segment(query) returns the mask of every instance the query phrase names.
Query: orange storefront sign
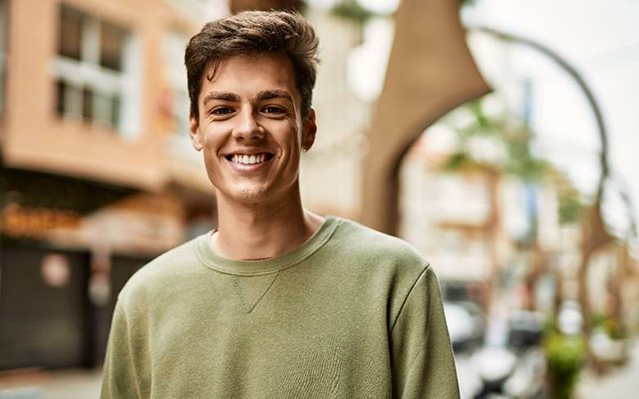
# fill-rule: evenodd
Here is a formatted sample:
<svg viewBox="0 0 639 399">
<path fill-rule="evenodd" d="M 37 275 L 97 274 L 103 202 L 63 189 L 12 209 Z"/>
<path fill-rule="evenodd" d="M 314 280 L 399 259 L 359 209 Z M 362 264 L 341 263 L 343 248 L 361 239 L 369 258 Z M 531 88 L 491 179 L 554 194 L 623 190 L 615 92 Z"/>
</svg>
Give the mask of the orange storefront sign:
<svg viewBox="0 0 639 399">
<path fill-rule="evenodd" d="M 79 227 L 82 219 L 79 215 L 71 211 L 43 208 L 36 208 L 24 207 L 18 204 L 12 203 L 2 207 L 0 214 L 0 231 L 7 236 L 27 238 L 43 238 L 49 231 L 57 229 L 75 229 Z"/>
</svg>

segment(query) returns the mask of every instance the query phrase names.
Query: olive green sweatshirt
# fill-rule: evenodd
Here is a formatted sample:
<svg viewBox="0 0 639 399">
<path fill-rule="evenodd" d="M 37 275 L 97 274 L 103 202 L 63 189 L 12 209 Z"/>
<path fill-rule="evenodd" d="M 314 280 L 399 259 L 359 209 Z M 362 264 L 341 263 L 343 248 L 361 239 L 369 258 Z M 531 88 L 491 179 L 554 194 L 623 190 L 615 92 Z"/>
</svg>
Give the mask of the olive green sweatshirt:
<svg viewBox="0 0 639 399">
<path fill-rule="evenodd" d="M 437 279 L 426 261 L 405 242 L 340 218 L 329 217 L 313 237 L 294 251 L 267 260 L 237 261 L 220 257 L 212 251 L 209 234 L 201 236 L 155 259 L 137 272 L 120 293 L 112 324 L 103 375 L 102 398 L 165 398 L 169 399 L 224 398 L 374 398 L 410 398 L 459 399 L 456 375 Z"/>
</svg>

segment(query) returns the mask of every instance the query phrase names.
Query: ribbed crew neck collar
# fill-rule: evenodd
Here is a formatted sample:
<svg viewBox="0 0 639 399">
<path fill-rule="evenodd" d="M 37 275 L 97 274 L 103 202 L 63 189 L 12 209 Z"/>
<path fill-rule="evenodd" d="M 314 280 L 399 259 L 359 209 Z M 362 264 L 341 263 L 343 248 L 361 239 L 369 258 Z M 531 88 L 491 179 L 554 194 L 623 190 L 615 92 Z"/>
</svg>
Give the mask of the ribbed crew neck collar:
<svg viewBox="0 0 639 399">
<path fill-rule="evenodd" d="M 276 272 L 293 266 L 305 259 L 323 246 L 328 240 L 342 221 L 340 218 L 329 216 L 311 238 L 294 250 L 273 258 L 258 260 L 234 260 L 217 255 L 213 250 L 210 240 L 212 236 L 210 232 L 197 237 L 195 241 L 195 248 L 197 256 L 205 266 L 222 273 L 238 275 L 261 275 Z"/>
</svg>

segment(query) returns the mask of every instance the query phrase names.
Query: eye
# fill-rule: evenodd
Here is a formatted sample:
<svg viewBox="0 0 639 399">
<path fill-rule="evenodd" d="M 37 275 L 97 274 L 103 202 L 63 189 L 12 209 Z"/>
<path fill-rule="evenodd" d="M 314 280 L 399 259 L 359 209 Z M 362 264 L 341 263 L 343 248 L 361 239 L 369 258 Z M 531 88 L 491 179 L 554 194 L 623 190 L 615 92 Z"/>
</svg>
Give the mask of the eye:
<svg viewBox="0 0 639 399">
<path fill-rule="evenodd" d="M 226 106 L 219 106 L 212 108 L 209 112 L 210 115 L 219 116 L 225 116 L 230 114 L 234 112 L 233 108 Z"/>
<path fill-rule="evenodd" d="M 262 108 L 262 112 L 266 114 L 275 115 L 281 115 L 286 113 L 286 109 L 282 108 L 284 107 L 269 105 Z"/>
</svg>

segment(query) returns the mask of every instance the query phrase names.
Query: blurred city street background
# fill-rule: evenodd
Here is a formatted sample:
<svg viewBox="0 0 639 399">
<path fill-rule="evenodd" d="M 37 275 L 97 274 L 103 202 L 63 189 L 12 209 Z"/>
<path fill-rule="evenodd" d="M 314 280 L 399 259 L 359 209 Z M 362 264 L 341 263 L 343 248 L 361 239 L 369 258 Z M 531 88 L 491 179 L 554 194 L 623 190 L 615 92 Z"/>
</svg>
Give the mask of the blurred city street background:
<svg viewBox="0 0 639 399">
<path fill-rule="evenodd" d="M 639 0 L 537 0 L 83 0 L 0 0 L 0 399 L 96 399 L 111 317 L 119 290 L 137 269 L 159 254 L 216 226 L 215 200 L 200 154 L 192 149 L 188 133 L 189 102 L 183 56 L 187 41 L 205 22 L 246 9 L 298 9 L 311 20 L 319 35 L 321 62 L 313 101 L 320 127 L 314 147 L 302 156 L 301 181 L 303 203 L 316 213 L 350 218 L 408 241 L 432 263 L 441 284 L 463 399 L 486 398 L 636 399 L 639 388 L 639 168 Z"/>
</svg>

